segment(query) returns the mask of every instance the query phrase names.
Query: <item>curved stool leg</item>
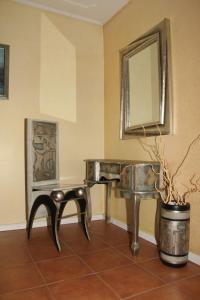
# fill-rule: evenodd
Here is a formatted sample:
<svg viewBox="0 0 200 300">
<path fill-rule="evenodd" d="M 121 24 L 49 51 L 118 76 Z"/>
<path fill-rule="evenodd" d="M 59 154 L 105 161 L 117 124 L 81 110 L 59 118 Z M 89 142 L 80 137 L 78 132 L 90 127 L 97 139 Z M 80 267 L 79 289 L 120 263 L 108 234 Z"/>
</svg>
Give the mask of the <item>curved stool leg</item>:
<svg viewBox="0 0 200 300">
<path fill-rule="evenodd" d="M 59 212 L 58 213 L 57 226 L 57 230 L 59 230 L 62 216 L 63 214 L 63 212 L 67 203 L 67 200 L 66 202 L 62 202 L 60 205 Z"/>
<path fill-rule="evenodd" d="M 57 226 L 57 230 L 59 230 L 62 217 L 63 213 L 64 210 L 67 203 L 67 200 L 69 200 L 75 197 L 75 192 L 73 191 L 69 191 L 71 192 L 67 192 L 65 195 L 64 201 L 65 199 L 65 201 L 60 203 L 59 212 L 58 211 Z"/>
<path fill-rule="evenodd" d="M 91 224 L 92 218 L 92 212 L 91 197 L 90 188 L 94 185 L 92 184 L 89 185 L 89 183 L 85 190 L 86 195 L 88 204 L 87 205 L 87 218 L 88 226 L 92 225 Z"/>
<path fill-rule="evenodd" d="M 61 248 L 58 237 L 57 230 L 58 210 L 58 209 L 48 195 L 39 195 L 35 200 L 31 209 L 30 217 L 29 218 L 27 228 L 28 239 L 30 239 L 30 236 L 33 223 L 35 215 L 38 209 L 41 205 L 45 205 L 46 208 L 51 217 L 51 222 L 52 234 L 54 242 L 58 251 L 62 250 L 61 249 Z"/>
<path fill-rule="evenodd" d="M 87 217 L 87 202 L 85 198 L 80 198 L 76 201 L 78 204 L 80 209 L 81 217 L 81 222 L 83 230 L 87 239 L 90 240 L 90 238 L 87 225 L 88 222 Z"/>
<path fill-rule="evenodd" d="M 32 206 L 27 226 L 27 235 L 29 240 L 30 238 L 33 222 L 35 217 L 35 215 L 39 207 L 43 204 L 44 200 L 44 198 L 49 197 L 47 196 L 38 196 L 35 200 Z"/>
<path fill-rule="evenodd" d="M 58 210 L 55 204 L 53 205 L 51 205 L 50 210 L 51 215 L 51 219 L 52 225 L 51 223 L 52 232 L 54 243 L 58 251 L 60 252 L 61 250 L 60 242 L 59 242 L 57 230 L 58 216 Z M 53 204 L 53 202 L 50 203 Z"/>
</svg>

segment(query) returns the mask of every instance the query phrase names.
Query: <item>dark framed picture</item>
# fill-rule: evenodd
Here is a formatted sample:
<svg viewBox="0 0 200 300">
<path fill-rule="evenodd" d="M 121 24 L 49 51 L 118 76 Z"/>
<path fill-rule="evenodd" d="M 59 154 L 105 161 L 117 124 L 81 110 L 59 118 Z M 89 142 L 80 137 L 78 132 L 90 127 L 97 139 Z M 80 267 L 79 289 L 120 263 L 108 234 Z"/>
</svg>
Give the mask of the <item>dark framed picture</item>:
<svg viewBox="0 0 200 300">
<path fill-rule="evenodd" d="M 3 100 L 8 99 L 9 85 L 9 47 L 8 45 L 0 44 L 0 100 Z"/>
</svg>

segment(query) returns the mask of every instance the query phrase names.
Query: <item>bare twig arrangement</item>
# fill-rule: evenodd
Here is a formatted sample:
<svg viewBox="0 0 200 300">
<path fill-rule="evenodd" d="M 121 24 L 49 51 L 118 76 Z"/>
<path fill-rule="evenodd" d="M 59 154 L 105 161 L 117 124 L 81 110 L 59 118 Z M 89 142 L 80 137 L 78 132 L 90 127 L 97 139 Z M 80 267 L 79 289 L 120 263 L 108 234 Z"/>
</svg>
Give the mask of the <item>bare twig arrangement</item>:
<svg viewBox="0 0 200 300">
<path fill-rule="evenodd" d="M 179 173 L 191 150 L 196 143 L 200 141 L 200 134 L 192 140 L 188 147 L 184 156 L 180 163 L 173 174 L 170 172 L 167 160 L 165 159 L 164 150 L 164 145 L 161 139 L 161 132 L 160 135 L 154 138 L 154 144 L 149 144 L 140 138 L 138 140 L 142 147 L 145 152 L 147 152 L 151 160 L 158 161 L 160 164 L 160 173 L 156 173 L 152 165 L 152 169 L 155 174 L 160 176 L 160 180 L 162 183 L 162 187 L 155 185 L 156 190 L 160 193 L 161 198 L 164 203 L 170 203 L 178 205 L 185 205 L 188 198 L 191 194 L 196 192 L 200 192 L 200 175 L 198 178 L 195 174 L 189 179 L 190 185 L 189 187 L 185 186 L 186 190 L 185 192 L 181 193 L 178 192 L 175 181 L 176 177 Z M 144 132 L 144 136 L 146 137 L 145 128 L 143 128 Z M 158 126 L 159 133 L 160 130 Z"/>
</svg>

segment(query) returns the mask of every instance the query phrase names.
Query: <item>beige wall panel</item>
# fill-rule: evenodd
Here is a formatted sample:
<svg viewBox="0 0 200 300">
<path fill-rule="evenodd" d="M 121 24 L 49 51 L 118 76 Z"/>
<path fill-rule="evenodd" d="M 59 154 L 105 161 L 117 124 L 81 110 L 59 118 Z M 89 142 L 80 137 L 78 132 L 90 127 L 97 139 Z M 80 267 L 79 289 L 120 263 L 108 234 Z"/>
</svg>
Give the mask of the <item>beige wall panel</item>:
<svg viewBox="0 0 200 300">
<path fill-rule="evenodd" d="M 104 26 L 105 73 L 105 158 L 112 158 L 144 160 L 150 158 L 142 150 L 137 139 L 125 140 L 119 140 L 119 133 L 120 99 L 120 75 L 119 50 L 134 40 L 160 22 L 165 18 L 169 18 L 171 25 L 172 75 L 174 110 L 174 116 L 175 134 L 163 137 L 166 150 L 166 156 L 169 162 L 170 167 L 173 171 L 184 154 L 190 141 L 200 132 L 200 87 L 199 83 L 200 73 L 200 41 L 199 37 L 200 19 L 200 1 L 196 0 L 177 0 L 173 1 L 153 0 L 133 0 Z M 199 194 L 193 194 L 190 199 L 192 204 L 191 213 L 191 227 L 190 250 L 200 256 L 199 220 L 200 208 Z M 140 228 L 148 233 L 153 233 L 154 227 L 155 204 L 146 201 L 141 204 L 141 215 Z M 193 173 L 200 174 L 200 167 L 199 156 L 200 146 L 198 145 L 198 151 L 192 152 L 184 169 L 181 171 L 180 182 L 188 185 L 188 180 Z M 125 201 L 119 205 L 119 200 L 113 199 L 114 204 L 112 214 L 120 220 L 126 220 L 126 216 Z M 154 142 L 152 137 L 146 139 L 150 143 Z"/>
<path fill-rule="evenodd" d="M 77 183 L 83 181 L 85 174 L 84 159 L 98 157 L 103 158 L 104 152 L 104 105 L 103 100 L 104 96 L 103 43 L 103 36 L 102 27 L 44 11 L 15 3 L 9 0 L 0 0 L 0 43 L 10 44 L 10 77 L 9 100 L 0 101 L 0 171 L 1 192 L 0 203 L 1 207 L 0 216 L 0 225 L 25 222 L 25 173 L 24 150 L 24 118 L 34 118 L 50 120 L 58 122 L 60 135 L 60 177 L 65 181 Z M 66 68 L 67 54 L 75 60 L 69 65 L 73 72 L 72 76 L 65 86 L 65 81 L 69 75 L 64 68 L 59 75 L 59 71 L 55 64 L 55 59 L 51 62 L 53 48 L 57 56 L 60 49 L 58 48 L 64 44 L 66 48 L 66 62 L 62 63 Z M 97 214 L 103 212 L 103 190 L 97 187 L 93 189 L 93 212 Z M 59 111 L 48 106 L 48 101 L 54 101 L 55 108 L 59 105 Z M 56 58 L 60 67 L 65 54 L 61 52 L 61 57 Z M 55 84 L 50 81 L 48 87 L 48 77 L 51 81 L 56 73 Z M 54 42 L 49 52 L 44 48 Z M 47 62 L 50 72 L 56 71 L 52 76 L 47 71 Z M 49 56 L 44 56 L 46 51 Z"/>
</svg>

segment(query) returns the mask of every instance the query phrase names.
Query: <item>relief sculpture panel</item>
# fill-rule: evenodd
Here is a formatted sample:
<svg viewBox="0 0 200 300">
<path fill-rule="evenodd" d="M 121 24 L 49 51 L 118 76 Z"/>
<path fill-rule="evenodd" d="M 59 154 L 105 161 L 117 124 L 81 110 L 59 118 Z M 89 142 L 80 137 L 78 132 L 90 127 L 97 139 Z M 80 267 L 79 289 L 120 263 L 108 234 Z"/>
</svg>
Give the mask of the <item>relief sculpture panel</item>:
<svg viewBox="0 0 200 300">
<path fill-rule="evenodd" d="M 45 122 L 33 121 L 32 134 L 32 143 L 33 165 L 33 182 L 56 179 L 56 154 L 57 156 L 56 141 L 57 136 L 56 133 L 56 123 L 51 123 Z"/>
</svg>

